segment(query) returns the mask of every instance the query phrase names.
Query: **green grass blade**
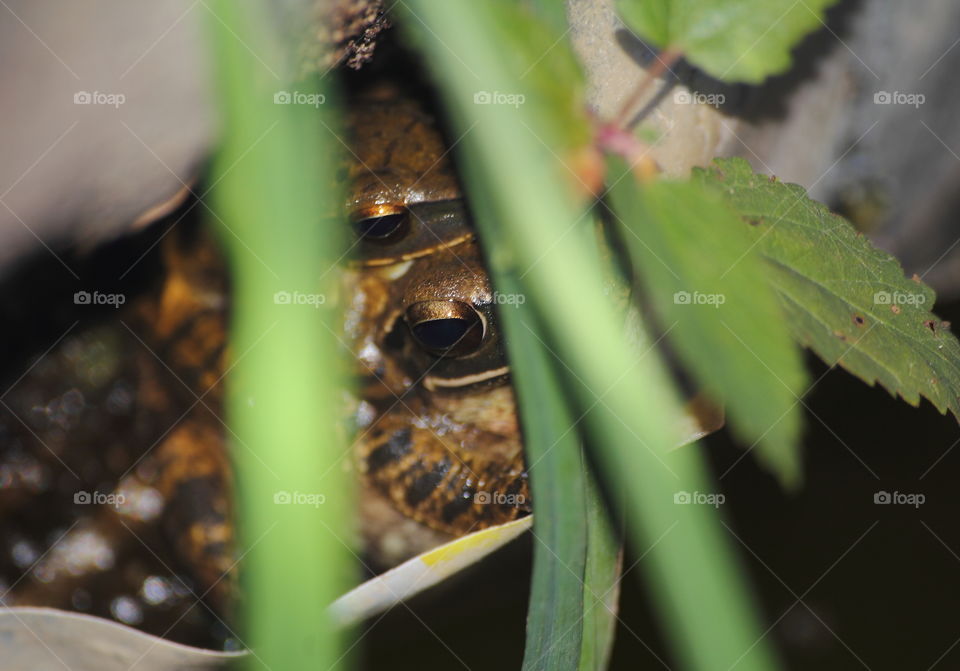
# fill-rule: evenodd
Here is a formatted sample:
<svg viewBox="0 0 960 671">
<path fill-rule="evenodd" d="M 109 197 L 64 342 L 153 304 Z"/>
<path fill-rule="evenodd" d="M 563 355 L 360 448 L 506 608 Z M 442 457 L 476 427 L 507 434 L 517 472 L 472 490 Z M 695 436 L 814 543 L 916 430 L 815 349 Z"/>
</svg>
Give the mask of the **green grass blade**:
<svg viewBox="0 0 960 671">
<path fill-rule="evenodd" d="M 615 528 L 593 477 L 587 476 L 587 553 L 585 570 L 584 623 L 583 641 L 579 666 L 580 671 L 601 671 L 606 668 L 612 651 L 618 620 L 618 606 L 622 565 L 622 553 L 621 534 Z"/>
<path fill-rule="evenodd" d="M 726 535 L 714 511 L 698 505 L 673 505 L 677 490 L 710 491 L 697 448 L 669 451 L 678 442 L 680 406 L 657 353 L 630 348 L 623 334 L 623 321 L 606 299 L 601 262 L 591 245 L 592 230 L 564 180 L 569 174 L 538 133 L 560 134 L 577 123 L 565 119 L 577 111 L 544 103 L 540 93 L 549 90 L 548 69 L 537 68 L 524 75 L 532 63 L 522 63 L 524 34 L 491 18 L 507 16 L 515 3 L 433 2 L 418 0 L 403 3 L 401 18 L 436 73 L 451 120 L 460 134 L 469 192 L 474 201 L 487 201 L 495 214 L 478 221 L 485 240 L 495 286 L 509 273 L 523 279 L 523 290 L 545 327 L 544 341 L 556 345 L 554 361 L 584 411 L 604 481 L 627 497 L 630 531 L 639 550 L 650 549 L 642 565 L 657 597 L 677 658 L 689 668 L 711 670 L 736 665 L 740 669 L 773 669 L 772 655 L 753 614 Z M 480 90 L 523 94 L 530 105 L 473 104 Z M 539 401 L 522 394 L 521 404 Z"/>
<path fill-rule="evenodd" d="M 535 464 L 531 471 L 531 492 L 535 502 L 534 539 L 534 563 L 523 670 L 577 669 L 583 637 L 584 619 L 583 615 L 585 552 L 588 543 L 579 437 L 576 431 L 564 432 L 573 422 L 557 395 L 556 377 L 543 351 L 536 353 L 521 346 L 521 355 L 529 358 L 522 368 L 524 381 L 540 392 L 539 415 L 547 405 L 556 408 L 548 414 L 564 416 L 564 421 L 548 423 L 547 417 L 541 417 L 539 427 L 525 421 L 524 427 L 531 425 L 528 458 Z M 553 384 L 553 393 L 544 393 L 545 384 Z"/>
<path fill-rule="evenodd" d="M 535 334 L 535 317 L 527 305 L 502 307 L 499 314 L 510 346 L 510 361 L 516 392 L 523 398 L 538 398 L 538 402 L 521 404 L 521 418 L 524 430 L 526 455 L 535 510 L 534 529 L 534 561 L 523 670 L 576 670 L 583 637 L 584 578 L 588 535 L 585 494 L 585 475 L 582 465 L 579 435 L 547 352 Z M 517 293 L 518 284 L 510 278 L 502 278 L 507 281 L 497 286 L 507 294 Z"/>
<path fill-rule="evenodd" d="M 319 212 L 335 210 L 333 139 L 320 136 L 318 117 L 331 125 L 331 106 L 275 105 L 274 94 L 289 89 L 289 82 L 272 73 L 282 71 L 283 55 L 257 27 L 268 26 L 265 3 L 236 3 L 226 0 L 213 4 L 211 21 L 225 131 L 212 176 L 216 220 L 230 260 L 234 290 L 230 348 L 232 368 L 227 377 L 231 451 L 235 465 L 244 592 L 242 641 L 254 649 L 247 668 L 283 670 L 336 668 L 344 646 L 328 619 L 326 606 L 350 584 L 351 573 L 345 520 L 354 507 L 348 480 L 341 473 L 346 446 L 335 428 L 342 380 L 333 371 L 337 370 L 332 310 L 276 298 L 278 291 L 333 298 L 336 272 L 331 269 L 343 246 L 335 226 L 319 227 Z"/>
</svg>

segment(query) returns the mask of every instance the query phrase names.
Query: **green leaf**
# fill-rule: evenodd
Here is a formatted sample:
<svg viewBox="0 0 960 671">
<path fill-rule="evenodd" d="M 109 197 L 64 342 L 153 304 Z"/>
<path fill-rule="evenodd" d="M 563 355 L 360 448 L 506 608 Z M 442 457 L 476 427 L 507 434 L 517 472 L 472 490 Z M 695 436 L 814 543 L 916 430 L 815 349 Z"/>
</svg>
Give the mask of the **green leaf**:
<svg viewBox="0 0 960 671">
<path fill-rule="evenodd" d="M 208 16 L 216 61 L 222 114 L 221 142 L 211 176 L 216 222 L 230 261 L 233 292 L 227 403 L 231 457 L 235 467 L 239 530 L 238 556 L 243 558 L 243 640 L 254 652 L 244 663 L 244 669 L 339 669 L 351 667 L 345 633 L 337 631 L 326 607 L 356 581 L 353 551 L 346 545 L 356 508 L 351 479 L 343 477 L 341 464 L 348 447 L 339 428 L 344 382 L 334 371 L 345 370 L 337 353 L 343 351 L 334 335 L 340 320 L 329 302 L 319 309 L 276 303 L 275 291 L 294 291 L 335 296 L 337 275 L 330 271 L 346 248 L 342 224 L 318 225 L 318 215 L 344 200 L 335 188 L 338 142 L 322 128 L 337 125 L 336 106 L 274 105 L 274 94 L 292 85 L 289 79 L 276 76 L 286 56 L 271 47 L 282 43 L 272 30 L 266 1 L 240 3 L 218 0 Z M 324 496 L 324 506 L 276 505 L 278 493 L 299 492 Z M 330 88 L 314 92 L 333 98 Z"/>
<path fill-rule="evenodd" d="M 541 122 L 533 131 L 549 147 L 562 156 L 567 151 L 592 143 L 592 127 L 583 113 L 584 105 L 585 76 L 571 46 L 562 33 L 517 3 L 491 2 L 484 7 L 490 19 L 489 27 L 492 44 L 504 46 L 501 56 L 517 76 L 504 78 L 492 73 L 480 75 L 474 67 L 475 83 L 474 101 L 479 118 L 495 116 L 501 107 L 533 109 L 532 115 Z M 482 94 L 488 94 L 487 102 L 480 102 Z"/>
<path fill-rule="evenodd" d="M 533 566 L 523 665 L 523 671 L 578 669 L 577 661 L 594 639 L 586 640 L 584 634 L 602 628 L 603 611 L 585 612 L 585 590 L 595 589 L 587 573 L 587 561 L 593 573 L 599 573 L 597 553 L 604 553 L 605 545 L 597 539 L 596 516 L 605 514 L 595 508 L 602 505 L 595 490 L 589 489 L 577 422 L 565 398 L 549 351 L 538 334 L 542 329 L 531 304 L 524 300 L 502 306 L 497 315 L 509 346 L 508 354 L 514 388 L 520 400 L 519 407 L 534 514 Z M 507 271 L 497 274 L 496 290 L 505 295 L 523 295 L 523 285 L 515 273 Z M 495 215 L 487 198 L 473 202 L 473 211 L 480 226 L 490 222 Z"/>
<path fill-rule="evenodd" d="M 624 315 L 609 299 L 593 227 L 568 185 L 569 171 L 557 158 L 586 122 L 582 100 L 559 106 L 549 105 L 550 87 L 564 87 L 564 82 L 527 81 L 552 76 L 551 71 L 531 68 L 513 54 L 524 49 L 525 31 L 513 28 L 505 39 L 501 18 L 511 15 L 514 0 L 455 3 L 409 0 L 401 5 L 400 26 L 410 32 L 435 75 L 453 130 L 463 136 L 456 149 L 471 202 L 488 208 L 489 215 L 476 219 L 495 287 L 514 275 L 538 321 L 530 325 L 551 349 L 551 364 L 563 383 L 560 388 L 588 429 L 590 449 L 610 494 L 624 496 L 628 506 L 626 517 L 634 546 L 646 554 L 641 564 L 679 666 L 700 670 L 737 666 L 740 671 L 774 669 L 774 653 L 763 635 L 725 530 L 713 507 L 675 504 L 678 489 L 703 492 L 712 490 L 698 449 L 672 450 L 679 438 L 682 412 L 677 393 L 655 348 L 632 346 L 646 340 L 641 324 L 632 342 L 625 335 Z M 531 100 L 519 106 L 473 104 L 478 87 L 490 87 L 492 81 L 503 91 L 527 91 Z M 539 394 L 520 394 L 520 405 L 540 403 Z M 557 48 L 567 48 L 556 35 Z"/>
<path fill-rule="evenodd" d="M 569 26 L 567 15 L 566 0 L 529 0 L 527 3 L 533 13 L 544 23 L 550 26 L 555 37 L 564 36 Z M 566 43 L 563 48 L 567 48 Z"/>
<path fill-rule="evenodd" d="M 622 573 L 622 534 L 615 529 L 595 481 L 589 472 L 588 465 L 585 460 L 582 469 L 588 474 L 586 479 L 588 538 L 584 585 L 583 638 L 579 671 L 602 671 L 607 668 L 614 641 L 614 636 L 618 621 L 618 606 Z"/>
<path fill-rule="evenodd" d="M 627 229 L 623 234 L 634 268 L 643 281 L 645 295 L 655 308 L 669 342 L 700 385 L 725 403 L 730 424 L 738 436 L 750 445 L 759 444 L 758 455 L 785 483 L 795 483 L 799 476 L 798 442 L 802 423 L 802 408 L 796 401 L 805 389 L 807 379 L 799 349 L 792 342 L 775 294 L 767 284 L 763 265 L 751 249 L 753 241 L 737 216 L 716 193 L 698 183 L 659 180 L 639 185 L 622 160 L 612 160 L 610 169 L 612 206 Z"/>
<path fill-rule="evenodd" d="M 743 159 L 717 160 L 710 170 L 697 170 L 695 179 L 718 186 L 744 220 L 758 250 L 767 261 L 769 281 L 779 294 L 786 309 L 787 322 L 797 340 L 814 351 L 830 365 L 838 364 L 870 384 L 877 383 L 915 406 L 925 396 L 944 414 L 948 409 L 960 419 L 960 345 L 947 324 L 932 314 L 935 292 L 917 279 L 907 279 L 895 258 L 873 246 L 845 220 L 829 212 L 826 207 L 808 198 L 802 186 L 780 183 L 754 172 Z"/>
<path fill-rule="evenodd" d="M 523 398 L 538 397 L 538 403 L 521 403 L 520 409 L 534 510 L 534 557 L 523 666 L 524 671 L 577 669 L 577 661 L 580 656 L 586 620 L 583 615 L 585 569 L 588 541 L 585 474 L 576 422 L 563 396 L 547 350 L 536 334 L 535 317 L 529 305 L 525 303 L 501 308 L 500 317 L 510 347 L 509 356 L 516 392 Z M 520 293 L 520 287 L 515 278 L 505 274 L 498 284 L 498 290 L 508 295 Z"/>
<path fill-rule="evenodd" d="M 822 25 L 823 10 L 832 4 L 835 0 L 700 0 L 617 0 L 617 8 L 624 22 L 642 38 L 661 48 L 669 47 L 680 50 L 689 62 L 721 80 L 759 83 L 767 77 L 787 70 L 791 64 L 790 50 L 806 35 Z"/>
</svg>

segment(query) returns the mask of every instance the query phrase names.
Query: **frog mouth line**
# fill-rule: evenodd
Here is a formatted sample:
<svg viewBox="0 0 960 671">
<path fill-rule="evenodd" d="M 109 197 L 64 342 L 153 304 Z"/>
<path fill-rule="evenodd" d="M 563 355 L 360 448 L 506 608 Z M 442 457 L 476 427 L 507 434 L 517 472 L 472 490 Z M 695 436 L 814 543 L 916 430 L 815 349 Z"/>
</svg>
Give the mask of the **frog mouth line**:
<svg viewBox="0 0 960 671">
<path fill-rule="evenodd" d="M 430 391 L 434 391 L 438 388 L 459 388 L 468 386 L 483 382 L 509 374 L 509 366 L 503 366 L 485 372 L 454 378 L 445 378 L 434 376 L 428 376 L 424 378 L 423 383 L 424 387 Z"/>
</svg>

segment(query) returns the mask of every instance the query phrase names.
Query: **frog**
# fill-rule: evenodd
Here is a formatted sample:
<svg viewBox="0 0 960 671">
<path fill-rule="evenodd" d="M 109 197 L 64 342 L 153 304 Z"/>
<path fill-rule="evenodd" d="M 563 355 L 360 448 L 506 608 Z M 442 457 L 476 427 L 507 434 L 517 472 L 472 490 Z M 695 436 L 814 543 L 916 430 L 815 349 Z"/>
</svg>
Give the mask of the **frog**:
<svg viewBox="0 0 960 671">
<path fill-rule="evenodd" d="M 353 135 L 354 164 L 349 174 L 347 213 L 357 236 L 358 253 L 346 280 L 357 288 L 346 315 L 345 332 L 352 342 L 362 377 L 363 414 L 355 447 L 363 477 L 390 500 L 398 511 L 436 530 L 455 536 L 513 520 L 531 511 L 520 427 L 504 340 L 499 327 L 494 294 L 477 237 L 448 152 L 435 121 L 412 101 L 372 100 L 355 109 L 352 129 L 377 129 L 372 136 Z"/>
<path fill-rule="evenodd" d="M 224 386 L 231 362 L 225 331 L 230 312 L 229 275 L 210 231 L 176 224 L 158 234 L 159 282 L 118 311 L 116 318 L 83 333 L 70 334 L 15 381 L 0 422 L 0 504 L 8 521 L 26 511 L 33 496 L 66 505 L 48 531 L 34 535 L 5 585 L 5 605 L 41 605 L 93 612 L 164 635 L 201 600 L 217 623 L 227 619 L 238 595 L 232 502 L 233 483 L 223 411 Z M 383 569 L 450 539 L 531 513 L 522 438 L 505 346 L 483 254 L 441 129 L 420 102 L 379 93 L 353 101 L 348 120 L 345 219 L 353 234 L 353 256 L 342 268 L 343 333 L 353 352 L 359 385 L 357 395 L 346 405 L 353 430 L 352 465 L 360 481 L 358 527 L 371 564 Z M 82 488 L 113 496 L 113 503 L 69 506 Z M 97 548 L 83 566 L 57 550 L 57 546 Z M 107 582 L 120 594 L 98 604 L 85 586 Z M 143 545 L 152 554 L 111 578 L 124 558 Z M 114 418 L 105 423 L 96 411 L 117 405 Z M 74 439 L 89 443 L 86 450 L 69 443 Z M 165 590 L 161 606 L 150 599 Z M 153 550 L 165 538 L 168 551 Z M 135 605 L 141 616 L 128 616 Z"/>
</svg>

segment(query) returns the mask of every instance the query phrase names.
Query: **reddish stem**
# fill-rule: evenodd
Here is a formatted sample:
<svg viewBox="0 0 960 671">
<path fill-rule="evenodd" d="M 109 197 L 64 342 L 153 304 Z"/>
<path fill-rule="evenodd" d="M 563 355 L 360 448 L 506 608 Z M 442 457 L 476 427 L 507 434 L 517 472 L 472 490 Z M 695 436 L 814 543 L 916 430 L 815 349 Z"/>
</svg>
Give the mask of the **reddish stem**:
<svg viewBox="0 0 960 671">
<path fill-rule="evenodd" d="M 682 52 L 674 47 L 668 47 L 659 54 L 655 63 L 645 71 L 645 75 L 621 106 L 611 123 L 615 127 L 626 128 L 630 112 L 640 100 L 653 83 L 666 71 L 672 68 L 682 56 Z"/>
</svg>

